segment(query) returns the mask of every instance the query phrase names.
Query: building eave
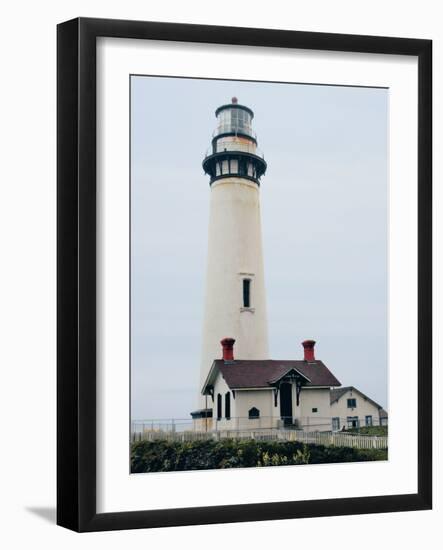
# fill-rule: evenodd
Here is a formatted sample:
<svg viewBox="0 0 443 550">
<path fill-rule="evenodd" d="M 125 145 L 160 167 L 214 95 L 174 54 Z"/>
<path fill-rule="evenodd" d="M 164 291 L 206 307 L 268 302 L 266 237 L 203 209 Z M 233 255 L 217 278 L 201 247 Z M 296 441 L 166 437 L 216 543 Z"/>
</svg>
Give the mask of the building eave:
<svg viewBox="0 0 443 550">
<path fill-rule="evenodd" d="M 238 387 L 230 386 L 228 387 L 232 390 L 241 392 L 242 391 L 254 391 L 271 390 L 275 389 L 271 386 L 267 386 L 247 387 Z"/>
<path fill-rule="evenodd" d="M 302 387 L 303 390 L 318 389 L 326 389 L 330 390 L 332 386 L 333 387 L 340 387 L 338 386 L 319 385 L 306 385 Z"/>
<path fill-rule="evenodd" d="M 208 392 L 206 392 L 206 388 L 211 385 L 214 385 L 210 383 L 214 377 L 214 382 L 216 377 L 219 372 L 219 370 L 215 361 L 213 361 L 213 362 L 210 369 L 205 381 L 201 390 L 201 394 L 204 395 L 208 395 Z"/>
</svg>

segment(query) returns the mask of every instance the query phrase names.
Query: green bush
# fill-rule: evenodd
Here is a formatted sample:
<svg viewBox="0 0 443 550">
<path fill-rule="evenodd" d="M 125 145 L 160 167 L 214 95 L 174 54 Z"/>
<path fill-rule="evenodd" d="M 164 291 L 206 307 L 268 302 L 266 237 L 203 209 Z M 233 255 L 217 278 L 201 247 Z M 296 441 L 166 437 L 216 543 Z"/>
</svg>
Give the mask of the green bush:
<svg viewBox="0 0 443 550">
<path fill-rule="evenodd" d="M 226 439 L 219 441 L 169 442 L 160 440 L 150 442 L 146 441 L 136 442 L 131 445 L 131 473 L 137 473 L 215 469 L 277 466 L 286 465 L 332 463 L 383 460 L 387 460 L 387 450 L 362 450 L 345 447 L 327 447 L 319 445 L 303 444 L 299 442 L 273 442 L 250 440 L 234 440 Z"/>
</svg>

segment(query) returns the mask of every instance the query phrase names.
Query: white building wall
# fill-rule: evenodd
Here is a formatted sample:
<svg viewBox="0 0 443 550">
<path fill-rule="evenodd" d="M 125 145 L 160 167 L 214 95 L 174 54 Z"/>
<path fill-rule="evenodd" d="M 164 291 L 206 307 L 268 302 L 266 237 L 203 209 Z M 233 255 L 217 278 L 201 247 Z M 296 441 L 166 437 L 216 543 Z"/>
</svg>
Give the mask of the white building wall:
<svg viewBox="0 0 443 550">
<path fill-rule="evenodd" d="M 379 416 L 379 411 L 378 407 L 364 397 L 361 393 L 354 389 L 353 390 L 349 390 L 336 402 L 331 405 L 331 417 L 340 417 L 340 430 L 343 426 L 347 427 L 346 418 L 350 416 L 359 416 L 360 427 L 365 426 L 365 417 L 371 415 L 373 419 L 373 425 L 380 425 Z M 347 408 L 347 398 L 356 398 L 356 408 Z"/>
<path fill-rule="evenodd" d="M 237 429 L 235 419 L 238 415 L 237 404 L 236 399 L 234 399 L 233 393 L 228 386 L 222 376 L 219 373 L 214 385 L 214 402 L 210 396 L 208 399 L 209 407 L 212 407 L 213 415 L 213 428 L 217 430 L 232 429 Z M 217 414 L 217 396 L 219 393 L 222 397 L 222 418 L 218 421 Z M 227 392 L 230 392 L 230 419 L 226 419 L 225 396 Z"/>
<path fill-rule="evenodd" d="M 268 359 L 268 337 L 260 214 L 260 195 L 259 188 L 255 183 L 242 178 L 232 177 L 215 181 L 211 187 L 206 290 L 202 340 L 202 356 L 200 382 L 201 389 L 214 359 L 221 357 L 220 340 L 225 337 L 235 337 L 234 355 L 236 359 Z M 243 278 L 251 279 L 251 307 L 243 308 Z M 204 403 L 201 398 L 199 406 L 203 407 Z"/>
<path fill-rule="evenodd" d="M 222 376 L 219 374 L 214 385 L 214 401 L 208 396 L 208 406 L 213 410 L 213 428 L 217 430 L 233 430 L 265 428 L 277 427 L 280 416 L 279 402 L 274 407 L 274 393 L 272 389 L 254 390 L 235 390 L 235 399 L 234 392 L 230 390 Z M 229 390 L 231 394 L 231 418 L 226 420 L 225 399 L 225 395 Z M 219 393 L 222 397 L 222 418 L 217 421 L 217 396 Z M 260 417 L 257 419 L 249 419 L 249 410 L 255 407 L 260 411 Z"/>
<path fill-rule="evenodd" d="M 238 415 L 240 429 L 245 428 L 269 428 L 277 426 L 277 421 L 280 417 L 279 408 L 274 406 L 274 393 L 272 389 L 264 389 L 262 390 L 244 390 L 236 391 L 236 408 Z M 249 412 L 254 407 L 260 411 L 260 417 L 256 419 L 249 419 Z"/>
<path fill-rule="evenodd" d="M 300 421 L 300 427 L 306 430 L 318 430 L 322 431 L 331 430 L 331 419 L 330 392 L 330 388 L 302 388 L 300 394 L 300 405 L 296 408 L 296 400 L 293 401 L 296 411 L 294 416 Z M 317 412 L 313 412 L 313 409 L 317 409 Z"/>
</svg>

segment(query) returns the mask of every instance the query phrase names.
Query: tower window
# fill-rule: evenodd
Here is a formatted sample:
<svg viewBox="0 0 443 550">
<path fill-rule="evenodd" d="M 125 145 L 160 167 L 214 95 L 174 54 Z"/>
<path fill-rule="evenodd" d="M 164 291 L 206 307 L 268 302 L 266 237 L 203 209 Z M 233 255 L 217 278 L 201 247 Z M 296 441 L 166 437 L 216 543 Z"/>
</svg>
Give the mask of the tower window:
<svg viewBox="0 0 443 550">
<path fill-rule="evenodd" d="M 243 307 L 247 308 L 251 307 L 251 295 L 250 297 L 251 291 L 251 280 L 249 279 L 243 279 Z"/>
<path fill-rule="evenodd" d="M 251 419 L 255 419 L 260 417 L 260 411 L 256 407 L 252 407 L 248 412 L 248 418 Z"/>
</svg>

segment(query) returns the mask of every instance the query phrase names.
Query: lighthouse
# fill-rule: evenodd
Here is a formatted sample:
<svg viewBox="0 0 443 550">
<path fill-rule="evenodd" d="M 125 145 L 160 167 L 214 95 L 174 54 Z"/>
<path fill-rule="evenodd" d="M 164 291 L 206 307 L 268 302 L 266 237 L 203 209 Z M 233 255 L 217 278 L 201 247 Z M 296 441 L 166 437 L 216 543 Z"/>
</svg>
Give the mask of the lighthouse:
<svg viewBox="0 0 443 550">
<path fill-rule="evenodd" d="M 230 103 L 218 107 L 215 112 L 217 121 L 210 149 L 203 161 L 204 172 L 209 176 L 210 194 L 210 207 L 205 299 L 202 342 L 202 351 L 199 392 L 199 405 L 205 408 L 205 399 L 200 393 L 214 360 L 220 358 L 220 341 L 226 337 L 235 339 L 236 358 L 245 360 L 256 359 L 268 359 L 268 336 L 260 206 L 260 189 L 261 177 L 265 174 L 267 165 L 257 146 L 257 138 L 252 128 L 253 112 L 249 107 L 239 104 L 237 98 L 233 97 Z"/>
</svg>

